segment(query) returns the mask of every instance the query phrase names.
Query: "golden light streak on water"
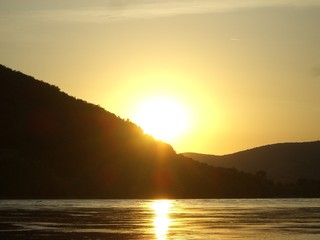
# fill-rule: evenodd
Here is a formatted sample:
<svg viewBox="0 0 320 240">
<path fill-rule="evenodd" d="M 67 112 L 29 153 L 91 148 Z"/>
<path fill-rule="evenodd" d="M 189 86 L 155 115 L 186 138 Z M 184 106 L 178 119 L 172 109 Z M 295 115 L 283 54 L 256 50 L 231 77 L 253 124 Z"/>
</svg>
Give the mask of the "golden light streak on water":
<svg viewBox="0 0 320 240">
<path fill-rule="evenodd" d="M 157 239 L 160 240 L 165 240 L 167 237 L 168 230 L 170 226 L 171 222 L 170 216 L 169 216 L 171 204 L 171 200 L 155 200 L 151 206 L 154 211 L 154 231 Z"/>
</svg>

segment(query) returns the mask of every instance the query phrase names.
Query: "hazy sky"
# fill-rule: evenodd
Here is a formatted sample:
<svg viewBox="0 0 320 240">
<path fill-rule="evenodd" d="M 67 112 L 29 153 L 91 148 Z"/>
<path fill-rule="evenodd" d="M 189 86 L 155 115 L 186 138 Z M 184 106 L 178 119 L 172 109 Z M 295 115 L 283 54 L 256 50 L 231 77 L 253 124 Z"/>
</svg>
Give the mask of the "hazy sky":
<svg viewBox="0 0 320 240">
<path fill-rule="evenodd" d="M 294 141 L 308 141 L 320 139 L 320 0 L 277 0 L 178 0 L 90 0 L 56 0 L 52 1 L 34 0 L 0 0 L 0 63 L 55 85 L 71 95 L 99 105 L 123 118 L 132 119 L 138 104 L 155 95 L 166 95 L 176 99 L 187 107 L 191 122 L 188 131 L 171 143 L 178 152 L 188 151 L 218 154 L 224 154 L 272 143 Z"/>
</svg>

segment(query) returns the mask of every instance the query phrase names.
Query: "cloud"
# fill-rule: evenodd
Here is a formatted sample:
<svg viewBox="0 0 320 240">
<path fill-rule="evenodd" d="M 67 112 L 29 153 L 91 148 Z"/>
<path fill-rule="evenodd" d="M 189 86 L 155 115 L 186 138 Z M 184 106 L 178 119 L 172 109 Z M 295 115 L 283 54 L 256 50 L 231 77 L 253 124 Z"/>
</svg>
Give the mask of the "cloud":
<svg viewBox="0 0 320 240">
<path fill-rule="evenodd" d="M 231 37 L 230 40 L 233 41 L 240 41 L 240 38 L 235 37 Z"/>
<path fill-rule="evenodd" d="M 77 8 L 72 7 L 64 8 L 61 7 L 60 9 L 55 6 L 41 10 L 38 9 L 37 12 L 32 12 L 34 17 L 44 18 L 48 20 L 78 22 L 101 22 L 116 21 L 135 18 L 153 18 L 169 16 L 192 14 L 200 14 L 220 12 L 228 12 L 251 8 L 271 7 L 282 6 L 293 6 L 297 7 L 302 6 L 320 6 L 320 0 L 240 0 L 203 0 L 199 1 L 189 0 L 110 0 L 101 4 L 101 1 L 91 1 L 91 5 L 82 5 Z M 74 1 L 74 6 L 76 6 L 76 1 Z"/>
</svg>

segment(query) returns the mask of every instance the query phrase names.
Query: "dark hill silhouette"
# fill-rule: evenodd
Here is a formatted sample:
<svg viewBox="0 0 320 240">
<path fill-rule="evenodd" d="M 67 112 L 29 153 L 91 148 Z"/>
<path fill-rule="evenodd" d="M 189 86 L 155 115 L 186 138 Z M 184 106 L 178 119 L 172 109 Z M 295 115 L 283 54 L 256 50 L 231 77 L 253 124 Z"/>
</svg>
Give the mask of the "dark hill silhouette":
<svg viewBox="0 0 320 240">
<path fill-rule="evenodd" d="M 252 173 L 265 174 L 271 179 L 278 182 L 288 183 L 292 183 L 296 182 L 300 179 L 309 179 L 320 180 L 320 141 L 314 141 L 316 142 L 292 143 L 288 143 L 274 144 L 255 148 L 231 154 L 221 156 L 192 153 L 184 153 L 183 155 L 187 156 L 199 161 L 215 166 L 232 168 L 236 168 L 243 171 Z"/>
<path fill-rule="evenodd" d="M 308 196 L 319 196 L 319 186 L 313 182 L 306 192 L 305 182 L 298 186 L 275 185 L 265 178 L 231 169 L 209 166 L 177 154 L 170 145 L 158 141 L 147 135 L 143 134 L 142 130 L 130 121 L 125 121 L 100 107 L 72 97 L 62 92 L 56 87 L 0 65 L 0 107 L 1 111 L 0 126 L 0 198 L 153 198 L 157 197 L 188 198 L 238 197 Z"/>
</svg>

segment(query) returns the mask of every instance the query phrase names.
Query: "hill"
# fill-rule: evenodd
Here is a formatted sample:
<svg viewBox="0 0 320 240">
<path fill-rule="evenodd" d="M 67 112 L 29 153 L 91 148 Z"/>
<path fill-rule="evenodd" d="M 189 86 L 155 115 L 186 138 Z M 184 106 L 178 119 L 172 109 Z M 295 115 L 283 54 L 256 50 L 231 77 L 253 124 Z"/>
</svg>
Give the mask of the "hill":
<svg viewBox="0 0 320 240">
<path fill-rule="evenodd" d="M 266 178 L 232 169 L 217 167 L 212 167 L 175 153 L 174 149 L 169 145 L 144 134 L 142 130 L 133 123 L 122 119 L 98 106 L 70 96 L 56 87 L 0 65 L 0 107 L 1 111 L 0 130 L 0 198 L 157 198 L 161 197 L 172 198 L 205 198 L 248 197 L 301 196 L 319 196 L 319 186 L 314 183 L 305 183 L 293 186 L 277 185 Z M 306 188 L 306 184 L 311 187 Z"/>
<path fill-rule="evenodd" d="M 255 148 L 231 154 L 221 156 L 192 153 L 185 153 L 182 155 L 190 157 L 198 161 L 206 163 L 215 166 L 231 168 L 236 168 L 243 171 L 255 174 L 257 173 L 262 174 L 266 173 L 269 178 L 277 182 L 290 183 L 294 183 L 301 179 L 307 179 L 320 180 L 320 141 L 313 141 L 315 142 L 293 143 L 286 143 L 274 144 Z"/>
</svg>

